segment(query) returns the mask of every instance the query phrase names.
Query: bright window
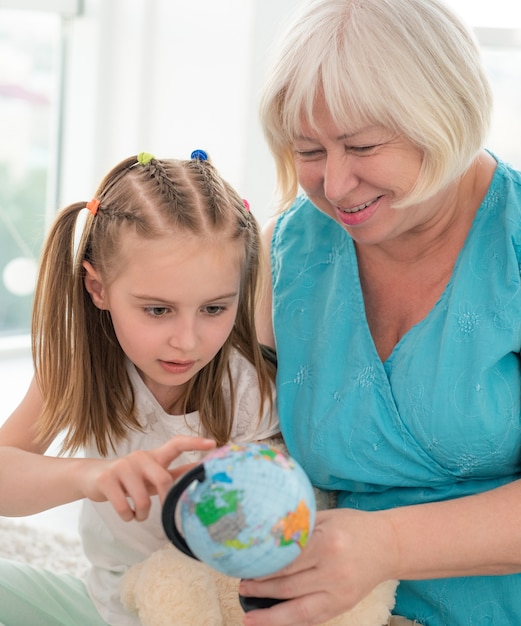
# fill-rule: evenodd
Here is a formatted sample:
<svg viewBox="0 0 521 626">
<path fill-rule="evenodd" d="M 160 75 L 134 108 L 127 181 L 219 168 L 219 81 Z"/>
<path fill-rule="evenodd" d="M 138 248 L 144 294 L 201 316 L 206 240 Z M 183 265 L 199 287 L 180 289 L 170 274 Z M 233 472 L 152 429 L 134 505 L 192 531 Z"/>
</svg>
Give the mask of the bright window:
<svg viewBox="0 0 521 626">
<path fill-rule="evenodd" d="M 35 270 L 45 229 L 47 225 L 48 205 L 52 200 L 54 182 L 52 178 L 57 162 L 55 133 L 58 108 L 59 82 L 60 16 L 55 14 L 0 9 L 0 136 L 0 233 L 0 337 L 26 332 L 29 328 Z"/>
</svg>

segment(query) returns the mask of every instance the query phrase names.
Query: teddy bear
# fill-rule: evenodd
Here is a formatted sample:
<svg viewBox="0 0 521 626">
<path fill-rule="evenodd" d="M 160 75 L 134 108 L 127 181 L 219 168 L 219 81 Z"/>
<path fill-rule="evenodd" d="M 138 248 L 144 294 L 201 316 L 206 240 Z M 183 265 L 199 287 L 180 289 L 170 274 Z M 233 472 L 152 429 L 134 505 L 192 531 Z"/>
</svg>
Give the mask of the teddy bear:
<svg viewBox="0 0 521 626">
<path fill-rule="evenodd" d="M 244 613 L 240 604 L 238 591 L 239 579 L 221 573 L 202 562 L 188 556 L 166 541 L 165 546 L 151 554 L 148 558 L 130 568 L 123 577 L 120 590 L 122 604 L 130 613 L 137 614 L 143 626 L 242 626 Z M 389 580 L 380 584 L 351 610 L 325 623 L 324 626 L 382 626 L 390 622 L 398 580 Z M 335 494 L 314 488 L 317 510 L 335 507 Z M 276 438 L 269 441 L 270 445 L 287 454 L 284 442 Z"/>
<path fill-rule="evenodd" d="M 238 589 L 239 579 L 229 577 L 186 555 L 168 543 L 142 562 L 135 565 L 124 575 L 121 587 L 121 600 L 127 610 L 138 615 L 143 626 L 242 626 L 244 612 L 239 602 Z M 351 610 L 326 622 L 324 626 L 382 626 L 388 623 L 395 600 L 397 581 L 392 580 L 381 583 Z"/>
</svg>

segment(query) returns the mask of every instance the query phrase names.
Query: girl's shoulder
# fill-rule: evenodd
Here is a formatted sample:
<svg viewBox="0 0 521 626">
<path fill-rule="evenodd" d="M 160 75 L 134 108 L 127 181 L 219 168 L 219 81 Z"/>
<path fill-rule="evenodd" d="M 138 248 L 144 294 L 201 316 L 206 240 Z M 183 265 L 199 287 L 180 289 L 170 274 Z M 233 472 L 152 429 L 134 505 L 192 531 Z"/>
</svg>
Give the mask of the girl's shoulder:
<svg viewBox="0 0 521 626">
<path fill-rule="evenodd" d="M 276 412 L 275 387 L 272 383 L 272 403 L 267 399 L 262 403 L 257 374 L 255 366 L 237 350 L 233 348 L 230 358 L 230 371 L 232 380 L 234 397 L 234 416 L 232 432 L 232 439 L 237 442 L 258 440 L 273 436 L 279 432 L 278 416 Z M 225 382 L 224 393 L 226 401 L 231 403 L 229 383 Z"/>
<path fill-rule="evenodd" d="M 238 349 L 233 348 L 230 354 L 229 366 L 236 400 L 246 396 L 251 396 L 254 403 L 260 402 L 260 393 L 256 368 Z M 230 386 L 225 382 L 225 387 L 228 388 Z"/>
</svg>

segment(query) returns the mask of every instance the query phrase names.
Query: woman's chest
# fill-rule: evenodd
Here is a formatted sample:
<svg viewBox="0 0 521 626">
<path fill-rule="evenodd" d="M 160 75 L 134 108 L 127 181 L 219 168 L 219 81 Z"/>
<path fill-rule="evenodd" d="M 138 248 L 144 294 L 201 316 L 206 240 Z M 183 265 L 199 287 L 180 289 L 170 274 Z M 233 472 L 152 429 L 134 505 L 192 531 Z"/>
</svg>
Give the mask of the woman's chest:
<svg viewBox="0 0 521 626">
<path fill-rule="evenodd" d="M 360 282 L 367 323 L 377 352 L 383 362 L 388 358 L 403 336 L 417 324 L 424 320 L 440 299 L 450 279 L 455 259 L 429 268 L 415 270 L 408 267 L 405 272 L 398 267 L 391 270 L 365 268 L 360 271 Z"/>
</svg>

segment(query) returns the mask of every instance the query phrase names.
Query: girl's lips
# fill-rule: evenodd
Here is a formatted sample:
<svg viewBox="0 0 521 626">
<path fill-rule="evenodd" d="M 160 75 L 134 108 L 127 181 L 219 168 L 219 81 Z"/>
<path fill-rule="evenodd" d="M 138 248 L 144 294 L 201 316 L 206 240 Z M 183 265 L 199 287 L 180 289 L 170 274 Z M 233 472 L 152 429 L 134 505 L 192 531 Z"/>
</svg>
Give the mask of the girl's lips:
<svg viewBox="0 0 521 626">
<path fill-rule="evenodd" d="M 184 373 L 190 370 L 194 366 L 194 361 L 181 362 L 167 361 L 160 360 L 159 362 L 163 369 L 169 373 L 175 374 L 179 374 Z"/>
<path fill-rule="evenodd" d="M 340 221 L 342 224 L 350 226 L 355 226 L 363 223 L 372 217 L 376 211 L 381 199 L 384 196 L 378 196 L 377 198 L 357 206 L 350 209 L 343 209 L 340 207 L 336 207 L 336 211 Z"/>
</svg>

